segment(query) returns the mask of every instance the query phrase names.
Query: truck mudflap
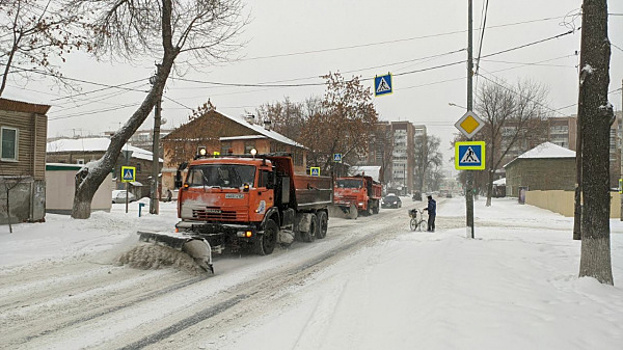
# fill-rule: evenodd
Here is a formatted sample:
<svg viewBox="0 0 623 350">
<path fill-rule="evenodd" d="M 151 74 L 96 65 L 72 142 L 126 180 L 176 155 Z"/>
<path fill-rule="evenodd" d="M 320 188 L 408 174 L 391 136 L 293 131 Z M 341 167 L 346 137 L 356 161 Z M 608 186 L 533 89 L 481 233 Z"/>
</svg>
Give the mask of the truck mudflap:
<svg viewBox="0 0 623 350">
<path fill-rule="evenodd" d="M 154 243 L 164 245 L 181 251 L 192 257 L 199 267 L 206 271 L 214 272 L 212 261 L 212 257 L 210 244 L 204 239 L 200 237 L 186 236 L 178 236 L 161 233 L 146 231 L 138 231 L 140 241 Z"/>
</svg>

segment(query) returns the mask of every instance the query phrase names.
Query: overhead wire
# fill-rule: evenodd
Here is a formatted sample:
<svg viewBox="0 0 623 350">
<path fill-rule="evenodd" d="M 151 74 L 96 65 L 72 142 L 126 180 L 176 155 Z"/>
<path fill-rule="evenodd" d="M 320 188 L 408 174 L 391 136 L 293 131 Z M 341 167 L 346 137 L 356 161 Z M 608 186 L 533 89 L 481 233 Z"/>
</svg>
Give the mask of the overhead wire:
<svg viewBox="0 0 623 350">
<path fill-rule="evenodd" d="M 290 53 L 261 56 L 240 59 L 237 61 L 245 61 L 262 59 L 286 57 L 319 53 L 337 51 L 368 47 L 417 40 L 464 33 L 468 30 L 457 30 L 448 32 L 425 35 L 377 42 L 365 44 L 340 47 L 326 49 L 312 50 Z M 556 17 L 548 17 L 534 20 L 530 20 L 499 25 L 488 27 L 491 28 L 499 28 L 542 22 L 564 18 L 564 16 L 558 16 Z"/>
</svg>

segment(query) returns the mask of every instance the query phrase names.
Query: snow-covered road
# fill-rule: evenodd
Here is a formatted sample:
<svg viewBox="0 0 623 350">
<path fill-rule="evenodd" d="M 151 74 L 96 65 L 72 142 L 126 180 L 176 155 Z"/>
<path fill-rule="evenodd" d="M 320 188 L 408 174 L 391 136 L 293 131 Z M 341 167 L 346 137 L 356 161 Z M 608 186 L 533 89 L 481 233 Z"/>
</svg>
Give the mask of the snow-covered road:
<svg viewBox="0 0 623 350">
<path fill-rule="evenodd" d="M 137 218 L 136 211 L 125 214 L 119 205 L 110 214 L 98 213 L 86 221 L 50 216 L 46 224 L 20 224 L 13 235 L 0 233 L 0 245 L 6 252 L 0 263 L 0 349 L 342 349 L 396 349 L 551 348 L 582 349 L 590 345 L 602 349 L 618 349 L 623 340 L 623 289 L 600 285 L 592 279 L 577 279 L 580 243 L 571 239 L 571 219 L 505 199 L 497 200 L 489 209 L 476 202 L 476 240 L 465 239 L 463 198 L 440 199 L 436 234 L 409 232 L 407 208 L 425 205 L 405 199 L 403 208 L 353 220 L 330 218 L 327 238 L 310 244 L 295 242 L 291 247 L 277 249 L 271 256 L 231 255 L 215 258 L 216 276 L 200 274 L 181 265 L 157 270 L 141 270 L 115 264 L 115 258 L 135 244 L 137 228 L 167 229 L 176 221 L 172 204 L 164 204 L 160 215 Z M 613 219 L 612 251 L 615 279 L 623 280 L 623 225 Z"/>
</svg>

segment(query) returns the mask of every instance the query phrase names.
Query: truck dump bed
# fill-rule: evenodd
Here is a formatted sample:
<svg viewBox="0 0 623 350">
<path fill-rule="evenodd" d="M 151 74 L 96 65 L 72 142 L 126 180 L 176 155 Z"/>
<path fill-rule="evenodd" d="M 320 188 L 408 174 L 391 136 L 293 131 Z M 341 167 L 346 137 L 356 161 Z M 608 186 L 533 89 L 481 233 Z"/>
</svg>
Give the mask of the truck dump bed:
<svg viewBox="0 0 623 350">
<path fill-rule="evenodd" d="M 296 205 L 298 209 L 319 209 L 324 208 L 332 203 L 333 199 L 332 197 L 333 191 L 332 182 L 330 177 L 326 177 L 302 175 L 294 175 L 294 179 L 293 183 L 295 190 Z"/>
</svg>

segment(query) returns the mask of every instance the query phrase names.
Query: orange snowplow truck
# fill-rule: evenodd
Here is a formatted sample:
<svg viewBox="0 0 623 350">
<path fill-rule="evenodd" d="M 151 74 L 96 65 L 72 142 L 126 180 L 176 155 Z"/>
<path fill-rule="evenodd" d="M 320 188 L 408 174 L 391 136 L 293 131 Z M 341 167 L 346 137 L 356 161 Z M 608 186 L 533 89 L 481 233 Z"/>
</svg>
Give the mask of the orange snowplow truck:
<svg viewBox="0 0 623 350">
<path fill-rule="evenodd" d="M 211 270 L 211 252 L 220 253 L 225 249 L 250 251 L 262 255 L 271 254 L 277 244 L 289 244 L 296 240 L 309 242 L 326 237 L 328 222 L 328 207 L 332 202 L 333 191 L 331 178 L 295 174 L 291 156 L 284 154 L 253 155 L 238 156 L 229 155 L 224 157 L 198 156 L 189 165 L 180 165 L 180 171 L 189 168 L 184 182 L 176 181 L 180 188 L 178 195 L 178 216 L 181 220 L 175 225 L 179 236 L 166 235 L 150 232 L 139 232 L 142 241 L 156 241 L 187 252 L 196 259 L 204 260 Z M 187 246 L 202 240 L 211 251 L 197 253 Z"/>
<path fill-rule="evenodd" d="M 382 187 L 380 183 L 373 180 L 371 176 L 357 175 L 352 177 L 341 177 L 336 179 L 334 190 L 334 205 L 339 207 L 345 214 L 350 214 L 350 218 L 356 218 L 359 212 L 365 215 L 378 214 L 379 210 L 380 200 L 382 196 Z"/>
</svg>

